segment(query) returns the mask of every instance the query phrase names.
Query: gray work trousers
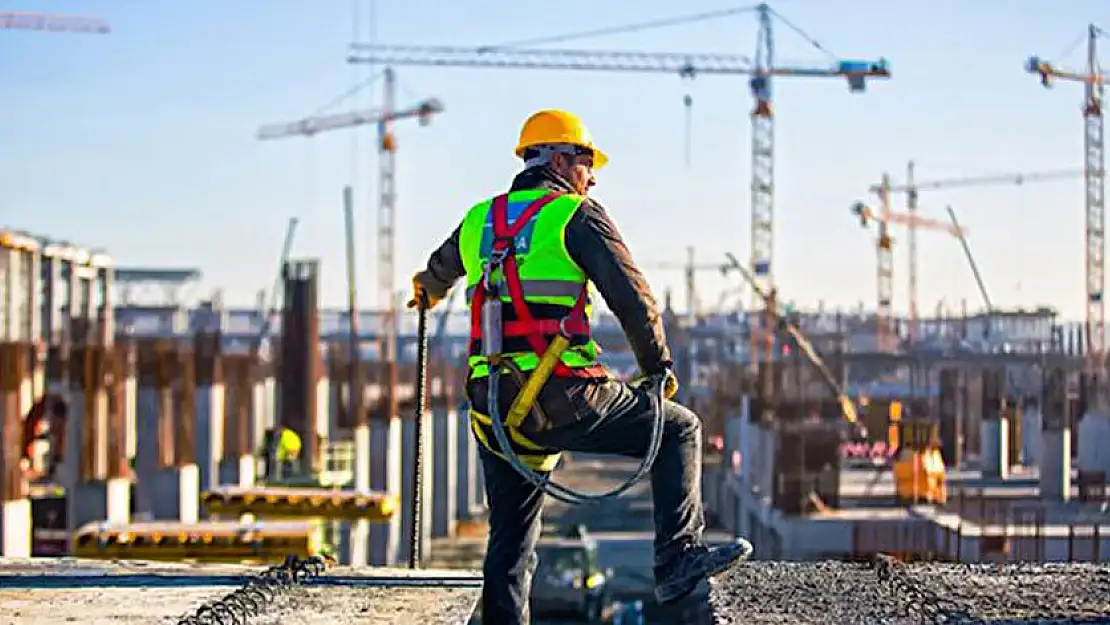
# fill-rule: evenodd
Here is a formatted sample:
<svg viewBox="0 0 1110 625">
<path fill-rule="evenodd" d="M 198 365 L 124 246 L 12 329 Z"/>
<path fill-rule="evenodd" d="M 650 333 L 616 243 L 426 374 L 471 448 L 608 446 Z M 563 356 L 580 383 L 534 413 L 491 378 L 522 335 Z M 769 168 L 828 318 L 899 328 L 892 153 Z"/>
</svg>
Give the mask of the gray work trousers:
<svg viewBox="0 0 1110 625">
<path fill-rule="evenodd" d="M 528 601 L 536 563 L 535 548 L 541 533 L 542 494 L 504 461 L 480 446 L 489 515 L 489 539 L 483 568 L 482 623 L 492 625 L 522 625 L 530 622 Z M 615 380 L 583 380 L 552 378 L 541 393 L 539 403 L 550 420 L 540 431 L 525 431 L 531 440 L 548 448 L 642 458 L 649 447 L 654 410 L 647 393 Z M 664 405 L 665 423 L 661 447 L 650 475 L 655 533 L 655 567 L 666 566 L 690 547 L 702 544 L 705 523 L 701 492 L 702 440 L 700 420 L 690 409 L 668 400 Z M 484 380 L 473 381 L 467 391 L 477 411 L 488 414 Z M 505 413 L 512 400 L 513 383 L 503 380 L 499 404 Z"/>
</svg>

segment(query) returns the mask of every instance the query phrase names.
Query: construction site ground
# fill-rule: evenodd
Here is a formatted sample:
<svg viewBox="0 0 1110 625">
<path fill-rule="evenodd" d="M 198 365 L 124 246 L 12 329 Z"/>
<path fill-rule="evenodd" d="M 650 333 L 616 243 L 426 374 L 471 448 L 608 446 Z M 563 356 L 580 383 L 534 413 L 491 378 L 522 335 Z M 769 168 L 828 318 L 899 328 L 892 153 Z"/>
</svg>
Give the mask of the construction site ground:
<svg viewBox="0 0 1110 625">
<path fill-rule="evenodd" d="M 591 507 L 569 507 L 550 501 L 546 510 L 547 532 L 558 533 L 573 524 L 582 523 L 598 538 L 601 566 L 614 568 L 615 599 L 647 598 L 649 624 L 733 625 L 879 624 L 959 623 L 981 625 L 1019 625 L 1110 624 L 1110 567 L 1084 564 L 973 565 L 926 563 L 895 566 L 893 576 L 869 563 L 823 562 L 749 562 L 717 580 L 708 592 L 664 611 L 650 603 L 651 525 L 649 487 L 645 481 L 624 498 Z M 44 559 L 35 561 L 0 561 L 0 625 L 48 625 L 76 623 L 132 623 L 171 625 L 201 605 L 226 595 L 260 567 Z M 272 625 L 319 623 L 356 624 L 466 624 L 480 596 L 480 575 L 467 570 L 478 568 L 485 541 L 480 522 L 464 524 L 460 538 L 433 543 L 427 570 L 415 573 L 406 570 L 337 568 L 278 599 L 250 623 Z M 579 456 L 559 472 L 560 482 L 591 490 L 608 489 L 631 474 L 635 462 Z M 536 625 L 562 625 L 579 621 L 535 619 Z"/>
<path fill-rule="evenodd" d="M 261 568 L 236 565 L 203 565 L 58 559 L 0 560 L 0 625 L 124 624 L 173 625 L 202 605 L 228 595 Z M 458 572 L 334 568 L 319 579 L 277 595 L 275 601 L 250 622 L 254 625 L 295 625 L 311 623 L 385 625 L 429 624 L 462 625 L 468 621 L 480 594 L 480 575 Z"/>
</svg>

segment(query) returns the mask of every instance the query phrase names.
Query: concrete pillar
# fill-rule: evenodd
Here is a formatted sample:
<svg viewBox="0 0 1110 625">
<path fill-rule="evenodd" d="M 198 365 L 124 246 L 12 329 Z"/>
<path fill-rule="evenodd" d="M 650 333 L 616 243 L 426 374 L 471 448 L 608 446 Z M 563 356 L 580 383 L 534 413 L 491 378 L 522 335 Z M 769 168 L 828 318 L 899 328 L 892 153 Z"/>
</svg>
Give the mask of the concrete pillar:
<svg viewBox="0 0 1110 625">
<path fill-rule="evenodd" d="M 0 448 L 0 557 L 30 558 L 32 541 L 32 525 L 30 501 L 27 497 L 26 486 L 20 461 L 21 457 L 22 423 L 24 413 L 29 407 L 22 402 L 22 388 L 28 379 L 27 370 L 30 346 L 25 343 L 0 343 Z M 0 248 L 0 254 L 11 254 L 11 251 Z"/>
<path fill-rule="evenodd" d="M 128 519 L 130 506 L 130 488 L 121 468 L 109 472 L 108 434 L 109 428 L 109 399 L 105 384 L 108 380 L 109 354 L 104 346 L 84 344 L 76 346 L 71 354 L 69 378 L 71 385 L 66 423 L 64 463 L 61 472 L 67 495 L 67 524 L 70 531 L 92 521 Z M 126 462 L 119 447 L 116 462 Z"/>
<path fill-rule="evenodd" d="M 1043 499 L 1055 501 L 1066 501 L 1070 500 L 1071 484 L 1071 435 L 1068 416 L 1067 373 L 1061 368 L 1055 368 L 1046 372 L 1042 389 L 1043 416 L 1040 429 L 1041 443 L 1039 452 L 1040 468 L 1040 491 Z"/>
<path fill-rule="evenodd" d="M 402 494 L 402 432 L 401 421 L 395 416 L 379 415 L 369 422 L 371 454 L 371 466 L 370 470 L 371 486 L 374 491 L 398 494 Z M 371 565 L 379 566 L 392 566 L 401 561 L 402 515 L 398 511 L 389 522 L 372 524 L 370 534 Z M 407 505 L 402 496 L 401 503 L 402 507 Z"/>
<path fill-rule="evenodd" d="M 738 435 L 739 439 L 738 448 L 741 455 L 741 476 L 742 484 L 749 489 L 754 487 L 753 474 L 755 465 L 753 461 L 758 451 L 758 443 L 756 426 L 753 422 L 752 407 L 752 400 L 751 396 L 744 396 L 740 408 L 740 423 Z"/>
<path fill-rule="evenodd" d="M 259 455 L 266 431 L 276 426 L 277 406 L 278 395 L 272 362 L 256 363 L 256 374 L 253 387 L 254 419 L 251 428 L 250 450 L 255 456 L 256 476 L 265 474 L 265 468 Z"/>
<path fill-rule="evenodd" d="M 453 536 L 456 528 L 458 483 L 457 467 L 458 461 L 458 415 L 453 406 L 442 405 L 432 410 L 432 435 L 433 441 L 431 459 L 434 478 L 432 483 L 433 501 L 432 536 L 437 537 Z"/>
<path fill-rule="evenodd" d="M 1009 421 L 1003 418 L 983 418 L 980 428 L 981 436 L 981 469 L 983 476 L 990 477 L 1007 478 L 1010 473 L 1009 446 Z"/>
<path fill-rule="evenodd" d="M 134 377 L 136 366 L 136 356 L 131 343 L 117 343 L 107 355 L 105 374 L 97 381 L 103 385 L 107 398 L 106 406 L 107 438 L 106 458 L 107 468 L 105 487 L 106 511 L 105 520 L 112 524 L 126 524 L 131 520 L 132 474 L 127 453 L 127 423 L 128 389 L 133 387 L 126 382 Z"/>
<path fill-rule="evenodd" d="M 461 408 L 456 404 L 457 416 L 456 420 L 457 464 L 457 498 L 456 505 L 458 518 L 462 520 L 470 520 L 480 509 L 483 494 L 480 490 L 477 476 L 481 471 L 478 465 L 477 443 L 471 431 L 468 410 L 464 402 Z"/>
<path fill-rule="evenodd" d="M 169 388 L 159 383 L 160 365 L 159 359 L 160 347 L 167 344 L 157 341 L 143 341 L 138 344 L 137 365 L 137 382 L 135 428 L 135 465 L 137 481 L 136 495 L 137 501 L 136 512 L 140 517 L 153 518 L 155 501 L 160 495 L 155 489 L 160 469 L 169 463 L 167 446 L 172 433 L 169 429 L 169 413 L 164 413 L 167 424 L 163 424 L 163 402 L 170 403 Z"/>
<path fill-rule="evenodd" d="M 324 447 L 332 436 L 330 413 L 330 382 L 327 376 L 327 368 L 321 368 L 319 378 L 316 384 L 316 392 L 314 396 L 316 404 L 316 434 L 321 446 L 321 453 Z M 325 460 L 322 453 L 319 456 L 320 468 L 323 469 Z"/>
<path fill-rule="evenodd" d="M 191 350 L 180 350 L 178 346 L 172 346 L 179 349 L 168 350 L 162 354 L 164 376 L 160 381 L 167 386 L 162 409 L 168 412 L 172 430 L 172 459 L 170 464 L 159 471 L 154 486 L 157 497 L 154 503 L 154 518 L 159 519 L 171 519 L 186 523 L 196 523 L 199 519 L 199 469 L 195 460 L 194 425 L 196 411 L 195 396 L 196 387 L 195 364 Z"/>
<path fill-rule="evenodd" d="M 347 355 L 342 363 L 337 362 L 332 371 L 337 374 L 342 370 L 345 379 L 334 379 L 333 384 L 341 391 L 346 390 L 346 402 L 335 401 L 337 410 L 344 408 L 350 413 L 344 416 L 343 422 L 353 424 L 353 436 L 355 460 L 354 473 L 354 486 L 358 492 L 369 492 L 372 486 L 372 478 L 371 461 L 373 457 L 372 439 L 365 399 L 366 387 L 363 376 L 361 355 L 357 353 Z M 348 558 L 350 566 L 365 566 L 371 562 L 371 542 L 370 524 L 368 520 L 359 519 L 349 525 Z"/>
<path fill-rule="evenodd" d="M 1002 370 L 988 370 L 983 372 L 982 385 L 982 421 L 980 427 L 981 437 L 981 470 L 984 477 L 1008 478 L 1010 472 L 1009 435 L 1009 423 L 1003 413 L 1006 409 L 1004 395 L 1004 379 Z"/>
<path fill-rule="evenodd" d="M 202 492 L 219 485 L 220 462 L 224 454 L 224 449 L 226 386 L 220 351 L 220 334 L 211 332 L 201 332 L 196 335 L 194 341 L 194 366 L 196 375 L 194 449 L 199 475 L 199 487 Z"/>
<path fill-rule="evenodd" d="M 255 385 L 256 366 L 251 356 L 223 356 L 225 399 L 223 453 L 219 468 L 219 483 L 247 487 L 254 486 L 256 479 L 256 460 L 252 446 L 254 424 L 256 420 Z"/>
<path fill-rule="evenodd" d="M 1040 453 L 1042 444 L 1043 404 L 1033 401 L 1026 401 L 1021 412 L 1022 426 L 1021 430 L 1022 464 L 1028 467 L 1041 466 Z"/>
<path fill-rule="evenodd" d="M 402 421 L 402 478 L 401 498 L 402 520 L 401 526 L 402 538 L 399 558 L 405 562 L 409 556 L 409 538 L 413 529 L 412 503 L 414 495 L 413 472 L 417 447 L 416 434 L 416 418 L 407 416 Z M 432 457 L 433 450 L 432 421 L 429 412 L 424 412 L 423 417 L 423 445 L 422 486 L 420 494 L 421 516 L 421 524 L 416 530 L 420 532 L 424 546 L 428 545 L 431 536 L 433 507 L 432 470 L 433 466 Z"/>
</svg>

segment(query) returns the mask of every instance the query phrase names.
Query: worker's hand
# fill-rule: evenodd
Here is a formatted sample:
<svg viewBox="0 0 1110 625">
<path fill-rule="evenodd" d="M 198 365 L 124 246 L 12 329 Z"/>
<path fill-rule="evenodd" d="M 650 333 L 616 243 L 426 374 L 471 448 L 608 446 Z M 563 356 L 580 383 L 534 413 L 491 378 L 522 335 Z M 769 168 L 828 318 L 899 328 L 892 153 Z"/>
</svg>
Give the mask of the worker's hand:
<svg viewBox="0 0 1110 625">
<path fill-rule="evenodd" d="M 657 381 L 660 376 L 665 377 L 664 386 L 664 395 L 665 399 L 672 399 L 677 392 L 679 385 L 677 378 L 668 366 L 660 372 L 648 375 L 642 375 L 629 382 L 629 386 L 633 388 L 647 390 L 652 390 L 651 388 Z"/>
<path fill-rule="evenodd" d="M 421 274 L 419 273 L 412 277 L 413 291 L 413 295 L 407 304 L 407 308 L 420 308 L 426 310 L 433 308 L 442 300 L 442 297 L 436 297 L 430 293 L 421 280 Z"/>
</svg>

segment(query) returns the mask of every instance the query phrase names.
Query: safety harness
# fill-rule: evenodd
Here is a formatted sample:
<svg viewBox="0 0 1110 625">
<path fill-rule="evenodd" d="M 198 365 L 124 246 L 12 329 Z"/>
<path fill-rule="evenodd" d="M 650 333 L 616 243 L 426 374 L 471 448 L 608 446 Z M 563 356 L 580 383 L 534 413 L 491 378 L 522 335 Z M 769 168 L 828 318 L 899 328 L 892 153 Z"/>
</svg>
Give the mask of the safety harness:
<svg viewBox="0 0 1110 625">
<path fill-rule="evenodd" d="M 483 356 L 492 361 L 502 359 L 502 338 L 524 338 L 537 356 L 542 359 L 549 346 L 548 336 L 561 335 L 569 340 L 576 336 L 588 336 L 590 331 L 586 310 L 588 299 L 588 287 L 585 283 L 568 314 L 560 319 L 535 319 L 525 299 L 516 256 L 516 238 L 527 224 L 548 204 L 559 197 L 559 193 L 551 193 L 535 200 L 526 207 L 510 226 L 508 222 L 508 194 L 502 194 L 493 199 L 491 206 L 493 237 L 491 254 L 472 296 L 471 307 L 471 345 L 480 342 Z M 570 367 L 560 361 L 555 364 L 553 374 L 562 377 L 604 377 L 608 374 L 603 366 Z M 502 287 L 507 291 L 516 319 L 507 321 L 503 319 Z M 496 273 L 500 268 L 502 280 L 497 280 Z"/>
</svg>

